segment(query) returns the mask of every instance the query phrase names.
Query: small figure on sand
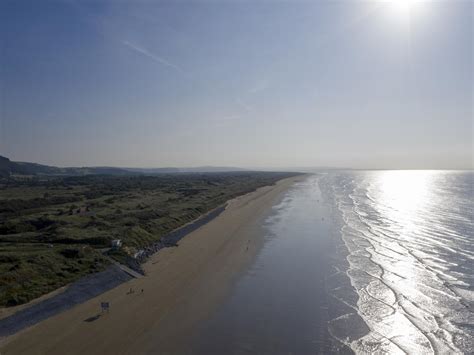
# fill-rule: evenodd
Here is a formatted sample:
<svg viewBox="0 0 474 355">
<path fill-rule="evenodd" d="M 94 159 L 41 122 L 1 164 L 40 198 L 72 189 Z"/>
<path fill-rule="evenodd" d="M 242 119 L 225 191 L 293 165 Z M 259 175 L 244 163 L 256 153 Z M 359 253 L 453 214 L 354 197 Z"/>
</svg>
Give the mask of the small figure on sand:
<svg viewBox="0 0 474 355">
<path fill-rule="evenodd" d="M 108 302 L 101 302 L 101 311 L 102 313 L 107 312 L 108 314 L 110 307 L 110 303 Z"/>
<path fill-rule="evenodd" d="M 128 290 L 130 291 L 126 294 L 133 294 L 134 292 L 133 288 L 132 287 Z"/>
</svg>

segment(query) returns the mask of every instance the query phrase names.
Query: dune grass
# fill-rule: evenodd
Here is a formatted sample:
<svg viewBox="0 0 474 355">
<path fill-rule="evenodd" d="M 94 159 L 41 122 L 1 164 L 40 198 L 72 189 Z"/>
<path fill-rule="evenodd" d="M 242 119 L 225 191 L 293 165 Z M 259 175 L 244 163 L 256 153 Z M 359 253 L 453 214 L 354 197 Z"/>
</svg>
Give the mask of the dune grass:
<svg viewBox="0 0 474 355">
<path fill-rule="evenodd" d="M 11 306 L 24 303 L 69 283 L 89 273 L 104 269 L 109 261 L 101 253 L 110 247 L 112 239 L 121 239 L 124 245 L 120 251 L 109 255 L 120 261 L 125 256 L 134 254 L 137 250 L 157 241 L 164 235 L 196 218 L 230 199 L 295 174 L 283 173 L 242 172 L 236 173 L 184 174 L 148 176 L 109 176 L 47 177 L 17 180 L 12 178 L 0 182 L 0 306 Z"/>
</svg>

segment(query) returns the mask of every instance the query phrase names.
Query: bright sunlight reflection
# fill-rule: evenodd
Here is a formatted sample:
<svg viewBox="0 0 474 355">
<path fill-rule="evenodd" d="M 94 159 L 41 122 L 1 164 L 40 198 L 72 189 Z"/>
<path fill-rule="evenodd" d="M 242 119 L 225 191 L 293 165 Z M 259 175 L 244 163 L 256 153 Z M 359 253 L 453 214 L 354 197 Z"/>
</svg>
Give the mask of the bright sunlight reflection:
<svg viewBox="0 0 474 355">
<path fill-rule="evenodd" d="M 431 199 L 433 184 L 433 171 L 403 171 L 387 171 L 379 174 L 376 183 L 376 188 L 378 192 L 376 197 L 382 210 L 382 214 L 390 221 L 392 221 L 392 228 L 405 237 L 410 237 L 423 227 L 420 223 L 419 215 L 424 213 L 423 211 L 427 209 L 432 202 Z"/>
<path fill-rule="evenodd" d="M 421 207 L 429 197 L 432 174 L 432 171 L 403 171 L 387 171 L 381 174 L 380 175 L 380 193 L 385 205 L 389 207 L 400 216 L 400 215 L 412 213 Z"/>
</svg>

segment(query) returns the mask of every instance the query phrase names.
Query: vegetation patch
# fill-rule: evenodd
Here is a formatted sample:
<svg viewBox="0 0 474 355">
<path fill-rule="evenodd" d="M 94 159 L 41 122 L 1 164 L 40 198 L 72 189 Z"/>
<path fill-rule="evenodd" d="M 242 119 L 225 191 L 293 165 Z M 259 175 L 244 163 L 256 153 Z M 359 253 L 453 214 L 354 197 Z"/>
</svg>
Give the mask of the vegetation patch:
<svg viewBox="0 0 474 355">
<path fill-rule="evenodd" d="M 161 237 L 221 205 L 230 199 L 296 174 L 284 173 L 239 172 L 235 173 L 185 173 L 148 176 L 138 175 L 34 176 L 30 178 L 17 178 L 10 176 L 0 179 L 0 306 L 11 306 L 21 304 L 71 282 L 89 273 L 104 270 L 110 257 L 125 264 L 133 263 L 137 252 L 159 241 Z M 120 239 L 120 245 L 112 247 L 112 242 Z"/>
</svg>

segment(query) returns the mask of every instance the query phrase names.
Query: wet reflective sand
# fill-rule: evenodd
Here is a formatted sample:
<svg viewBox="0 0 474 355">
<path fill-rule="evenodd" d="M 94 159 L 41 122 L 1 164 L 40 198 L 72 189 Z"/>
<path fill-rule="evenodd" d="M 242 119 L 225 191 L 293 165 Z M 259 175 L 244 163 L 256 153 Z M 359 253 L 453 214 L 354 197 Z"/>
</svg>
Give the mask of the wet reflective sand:
<svg viewBox="0 0 474 355">
<path fill-rule="evenodd" d="M 253 265 L 236 283 L 229 298 L 212 317 L 201 325 L 192 344 L 196 353 L 238 353 L 306 354 L 344 352 L 392 354 L 466 354 L 474 352 L 473 277 L 474 245 L 473 198 L 474 173 L 469 172 L 425 171 L 394 171 L 338 172 L 334 171 L 313 176 L 295 185 L 273 209 L 264 226 L 265 242 Z"/>
<path fill-rule="evenodd" d="M 237 282 L 230 297 L 207 322 L 203 323 L 194 340 L 194 352 L 205 354 L 214 353 L 240 353 L 305 354 L 339 352 L 351 352 L 336 337 L 357 339 L 367 333 L 368 329 L 355 310 L 357 298 L 344 271 L 347 266 L 345 259 L 345 248 L 334 226 L 330 208 L 322 198 L 316 177 L 312 176 L 289 190 L 279 204 L 273 207 L 272 214 L 265 220 L 264 231 L 266 235 L 264 245 L 251 268 Z"/>
</svg>

